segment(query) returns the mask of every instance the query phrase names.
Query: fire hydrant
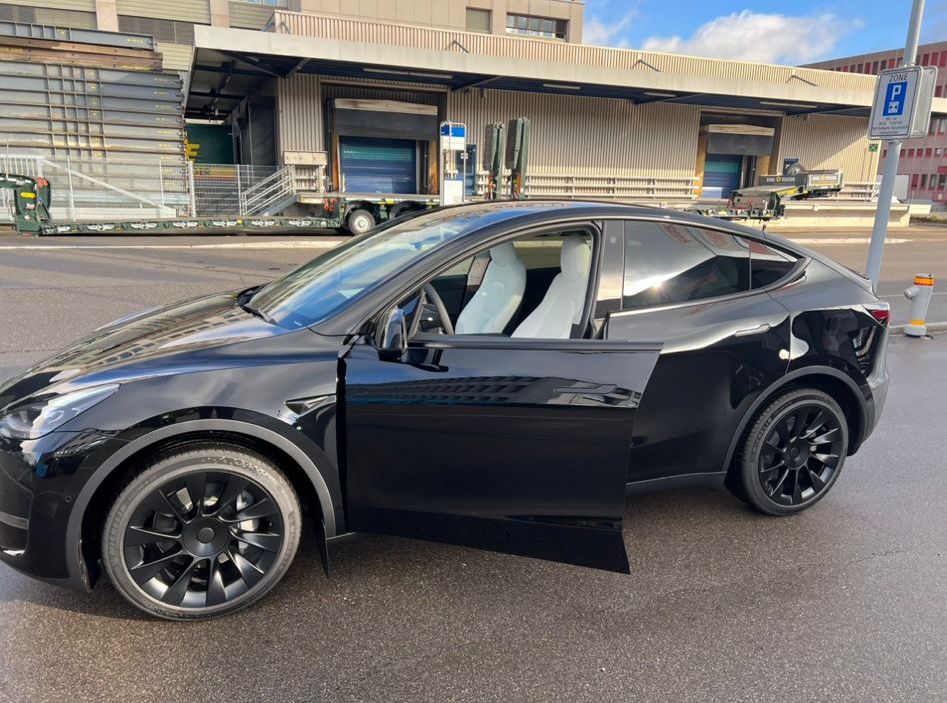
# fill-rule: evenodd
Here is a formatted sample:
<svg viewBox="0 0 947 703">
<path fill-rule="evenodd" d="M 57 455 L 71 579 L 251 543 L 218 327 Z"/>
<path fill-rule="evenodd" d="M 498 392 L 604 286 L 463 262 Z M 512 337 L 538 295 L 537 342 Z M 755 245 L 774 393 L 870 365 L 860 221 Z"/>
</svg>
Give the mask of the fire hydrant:
<svg viewBox="0 0 947 703">
<path fill-rule="evenodd" d="M 904 294 L 907 299 L 912 301 L 909 322 L 905 327 L 905 335 L 915 337 L 923 337 L 927 335 L 926 316 L 933 292 L 933 288 L 935 280 L 933 274 L 915 274 L 913 285 L 904 290 Z"/>
</svg>

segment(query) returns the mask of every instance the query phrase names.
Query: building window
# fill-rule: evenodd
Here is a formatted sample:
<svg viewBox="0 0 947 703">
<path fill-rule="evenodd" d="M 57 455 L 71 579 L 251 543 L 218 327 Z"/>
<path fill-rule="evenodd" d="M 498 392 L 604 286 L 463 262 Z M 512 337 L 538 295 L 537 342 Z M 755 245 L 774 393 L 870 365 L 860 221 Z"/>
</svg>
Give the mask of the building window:
<svg viewBox="0 0 947 703">
<path fill-rule="evenodd" d="M 911 188 L 915 190 L 918 186 L 919 180 L 919 174 L 913 174 L 911 180 Z"/>
<path fill-rule="evenodd" d="M 921 174 L 920 183 L 920 188 L 922 189 L 926 189 L 927 187 L 927 174 Z"/>
<path fill-rule="evenodd" d="M 568 21 L 540 17 L 512 14 L 506 14 L 506 33 L 546 38 L 565 39 Z"/>
<path fill-rule="evenodd" d="M 491 29 L 491 10 L 468 8 L 466 10 L 466 30 L 472 32 L 490 33 Z"/>
</svg>

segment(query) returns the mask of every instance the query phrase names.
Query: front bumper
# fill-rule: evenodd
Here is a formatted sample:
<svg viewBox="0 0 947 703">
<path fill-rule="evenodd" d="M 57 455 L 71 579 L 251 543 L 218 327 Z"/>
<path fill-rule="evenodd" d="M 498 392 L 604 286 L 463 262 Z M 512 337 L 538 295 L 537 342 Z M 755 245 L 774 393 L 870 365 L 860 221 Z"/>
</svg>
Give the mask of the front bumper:
<svg viewBox="0 0 947 703">
<path fill-rule="evenodd" d="M 109 437 L 93 431 L 55 432 L 35 440 L 17 440 L 0 437 L 0 561 L 26 574 L 39 579 L 84 588 L 89 587 L 89 577 L 80 553 L 81 545 L 76 539 L 71 545 L 66 535 L 73 510 L 74 498 L 94 466 L 98 464 L 96 453 L 108 443 Z"/>
</svg>

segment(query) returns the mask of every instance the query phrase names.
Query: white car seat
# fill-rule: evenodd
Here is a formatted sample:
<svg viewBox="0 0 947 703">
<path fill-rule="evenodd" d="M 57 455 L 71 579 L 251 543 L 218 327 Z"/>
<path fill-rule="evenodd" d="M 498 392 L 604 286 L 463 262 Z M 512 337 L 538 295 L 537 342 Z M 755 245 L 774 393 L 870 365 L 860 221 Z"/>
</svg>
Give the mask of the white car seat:
<svg viewBox="0 0 947 703">
<path fill-rule="evenodd" d="M 533 312 L 517 326 L 512 336 L 519 337 L 558 339 L 566 339 L 570 337 L 572 326 L 580 323 L 587 296 L 591 257 L 591 247 L 586 238 L 580 235 L 570 235 L 563 240 L 561 251 L 560 273 L 555 276 L 541 302 Z"/>
<path fill-rule="evenodd" d="M 519 257 L 512 243 L 505 243 L 489 249 L 490 259 L 482 283 L 474 295 L 461 312 L 455 326 L 455 334 L 482 334 L 501 333 L 520 306 L 526 283 L 526 269 Z"/>
</svg>

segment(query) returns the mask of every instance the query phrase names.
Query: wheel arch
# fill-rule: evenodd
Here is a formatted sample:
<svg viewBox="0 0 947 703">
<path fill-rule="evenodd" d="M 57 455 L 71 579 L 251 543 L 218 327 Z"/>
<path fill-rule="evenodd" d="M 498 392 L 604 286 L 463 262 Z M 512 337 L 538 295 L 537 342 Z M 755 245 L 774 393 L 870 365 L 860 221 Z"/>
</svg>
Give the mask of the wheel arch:
<svg viewBox="0 0 947 703">
<path fill-rule="evenodd" d="M 731 439 L 722 471 L 729 472 L 738 446 L 750 424 L 764 406 L 780 393 L 792 387 L 810 387 L 824 391 L 834 398 L 842 408 L 849 426 L 849 455 L 854 454 L 861 442 L 868 422 L 868 413 L 866 400 L 854 380 L 840 370 L 827 366 L 808 366 L 788 373 L 760 394 L 745 413 Z"/>
<path fill-rule="evenodd" d="M 262 454 L 283 469 L 303 503 L 311 505 L 314 498 L 319 508 L 324 541 L 338 535 L 340 527 L 336 520 L 336 509 L 330 489 L 318 467 L 302 449 L 272 430 L 239 420 L 208 419 L 187 421 L 159 428 L 133 440 L 114 453 L 97 468 L 76 497 L 67 528 L 67 545 L 77 545 L 66 550 L 69 574 L 87 576 L 88 586 L 95 582 L 99 568 L 87 555 L 99 553 L 98 539 L 90 534 L 104 519 L 104 503 L 113 498 L 117 490 L 133 474 L 129 471 L 132 460 L 193 442 L 227 442 Z M 326 555 L 325 547 L 320 550 Z"/>
</svg>

